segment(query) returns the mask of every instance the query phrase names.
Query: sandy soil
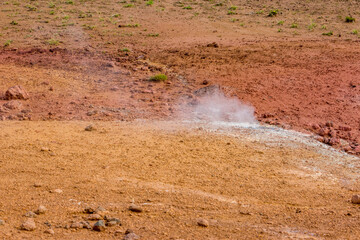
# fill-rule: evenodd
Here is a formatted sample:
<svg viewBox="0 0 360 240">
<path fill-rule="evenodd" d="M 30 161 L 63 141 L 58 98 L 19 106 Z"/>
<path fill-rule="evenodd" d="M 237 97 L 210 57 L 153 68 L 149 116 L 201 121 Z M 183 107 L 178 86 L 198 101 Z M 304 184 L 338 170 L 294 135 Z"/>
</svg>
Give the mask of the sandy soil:
<svg viewBox="0 0 360 240">
<path fill-rule="evenodd" d="M 0 3 L 0 173 L 1 188 L 0 217 L 7 223 L 0 227 L 0 236 L 6 239 L 49 238 L 44 232 L 51 225 L 57 239 L 123 238 L 127 229 L 132 229 L 144 239 L 357 239 L 358 234 L 359 208 L 349 202 L 351 195 L 359 192 L 358 179 L 358 166 L 360 151 L 360 128 L 359 13 L 360 3 L 355 1 L 244 1 L 186 1 L 162 1 L 37 0 L 33 1 L 8 1 Z M 209 129 L 210 124 L 196 125 L 178 123 L 188 111 L 199 105 L 201 98 L 198 92 L 219 89 L 227 96 L 254 107 L 255 118 L 261 123 L 310 134 L 312 138 L 273 128 L 229 128 L 222 125 L 221 130 Z M 108 216 L 121 218 L 122 226 L 108 227 L 105 232 L 69 229 L 70 224 L 87 218 L 83 211 L 86 206 L 106 208 Z M 49 212 L 34 219 L 38 229 L 31 233 L 20 230 L 26 212 L 35 210 L 42 203 Z M 6 100 L 5 92 L 14 85 L 20 85 L 30 94 L 28 100 Z M 132 201 L 144 208 L 143 213 L 132 213 L 127 209 Z M 166 82 L 149 81 L 150 77 L 161 73 L 169 76 Z M 199 218 L 208 219 L 210 226 L 206 228 L 196 225 Z M 84 127 L 96 121 L 97 131 L 85 132 Z M 63 194 L 53 193 L 53 189 L 63 189 Z M 346 22 L 346 17 L 353 17 L 355 21 Z M 227 102 L 219 109 L 228 109 Z"/>
<path fill-rule="evenodd" d="M 44 232 L 50 223 L 55 232 L 54 239 L 75 239 L 122 238 L 126 229 L 130 228 L 144 239 L 291 239 L 356 239 L 359 233 L 358 226 L 359 214 L 358 207 L 350 203 L 349 199 L 354 191 L 359 191 L 358 177 L 359 159 L 331 151 L 307 137 L 295 135 L 291 138 L 276 130 L 266 129 L 260 130 L 224 128 L 210 128 L 206 125 L 182 124 L 171 122 L 141 122 L 125 123 L 118 122 L 96 123 L 97 130 L 89 132 L 84 130 L 88 122 L 1 122 L 1 143 L 1 197 L 0 216 L 7 224 L 1 227 L 2 237 L 16 239 L 47 237 Z M 96 207 L 101 206 L 109 212 L 105 215 L 121 219 L 122 226 L 109 227 L 100 233 L 84 229 L 66 229 L 70 223 L 88 219 L 83 211 L 87 206 Z M 33 232 L 25 232 L 17 229 L 26 218 L 23 214 L 36 208 L 42 204 L 49 210 L 35 219 L 38 228 Z M 127 209 L 132 202 L 144 208 L 142 213 L 132 213 Z M 210 226 L 206 228 L 196 225 L 199 218 L 208 219 Z M 62 193 L 51 193 L 55 189 L 62 189 Z"/>
</svg>

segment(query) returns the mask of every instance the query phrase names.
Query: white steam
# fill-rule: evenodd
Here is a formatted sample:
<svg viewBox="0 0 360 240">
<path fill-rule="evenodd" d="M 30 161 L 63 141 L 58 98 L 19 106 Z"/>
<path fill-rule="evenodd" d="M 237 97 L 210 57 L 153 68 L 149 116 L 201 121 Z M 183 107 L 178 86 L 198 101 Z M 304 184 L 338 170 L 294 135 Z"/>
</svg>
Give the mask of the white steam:
<svg viewBox="0 0 360 240">
<path fill-rule="evenodd" d="M 182 109 L 183 117 L 185 114 L 185 118 L 195 120 L 199 120 L 215 122 L 225 122 L 248 123 L 257 123 L 256 119 L 254 115 L 254 107 L 241 103 L 237 98 L 233 97 L 226 97 L 224 93 L 217 89 L 213 89 L 209 92 L 206 92 L 192 101 L 192 105 L 188 106 L 186 110 Z"/>
</svg>

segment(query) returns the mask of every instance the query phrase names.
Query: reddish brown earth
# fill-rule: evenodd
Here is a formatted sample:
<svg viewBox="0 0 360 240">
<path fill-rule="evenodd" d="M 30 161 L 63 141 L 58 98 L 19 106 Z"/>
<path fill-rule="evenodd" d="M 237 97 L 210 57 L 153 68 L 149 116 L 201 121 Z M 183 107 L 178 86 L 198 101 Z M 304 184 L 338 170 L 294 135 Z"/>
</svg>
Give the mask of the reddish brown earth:
<svg viewBox="0 0 360 240">
<path fill-rule="evenodd" d="M 127 227 L 133 229 L 145 239 L 216 239 L 358 239 L 359 208 L 348 201 L 358 191 L 358 157 L 360 153 L 360 81 L 359 2 L 355 1 L 247 1 L 243 0 L 231 1 L 151 1 L 53 0 L 29 1 L 8 1 L 0 3 L 0 140 L 1 185 L 0 218 L 7 223 L 0 227 L 0 237 L 16 239 L 47 238 L 45 231 L 51 225 L 57 239 L 124 238 Z M 154 120 L 178 120 L 181 115 L 199 102 L 198 89 L 211 86 L 220 89 L 226 94 L 254 107 L 257 121 L 315 135 L 315 139 L 353 155 L 335 153 L 321 145 L 297 145 L 266 134 L 259 139 L 247 139 L 247 133 L 240 136 L 214 136 L 201 128 L 189 129 L 176 126 L 152 130 L 165 124 Z M 106 207 L 112 216 L 121 218 L 125 224 L 99 233 L 82 229 L 68 229 L 70 223 L 88 219 L 83 212 L 85 205 Z M 49 212 L 35 219 L 38 227 L 33 233 L 20 230 L 26 212 L 37 208 L 41 203 L 47 206 Z M 14 86 L 25 88 L 24 99 L 15 99 L 5 92 Z M 129 213 L 127 206 L 135 201 L 146 206 L 143 214 Z M 160 73 L 168 75 L 166 82 L 149 81 L 150 77 Z M 85 132 L 84 127 L 95 121 L 99 124 L 97 132 Z M 197 218 L 207 218 L 211 225 L 206 228 L 198 227 Z M 51 191 L 57 188 L 65 190 L 59 197 Z M 354 22 L 344 22 L 348 16 L 356 18 Z M 83 203 L 74 207 L 71 198 Z M 145 126 L 140 120 L 156 121 Z M 35 182 L 41 182 L 40 187 L 34 187 Z M 232 205 L 233 199 L 242 204 Z M 276 16 L 268 17 L 273 10 Z"/>
</svg>

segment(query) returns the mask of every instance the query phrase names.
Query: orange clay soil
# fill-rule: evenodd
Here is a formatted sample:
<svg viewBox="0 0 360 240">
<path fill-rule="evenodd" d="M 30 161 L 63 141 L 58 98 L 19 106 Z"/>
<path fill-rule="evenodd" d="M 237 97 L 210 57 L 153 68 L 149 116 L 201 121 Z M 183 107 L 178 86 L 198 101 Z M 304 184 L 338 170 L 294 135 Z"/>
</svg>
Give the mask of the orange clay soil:
<svg viewBox="0 0 360 240">
<path fill-rule="evenodd" d="M 269 130 L 237 130 L 225 128 L 218 132 L 204 125 L 181 124 L 174 122 L 96 122 L 94 131 L 84 131 L 89 122 L 27 121 L 20 122 L 6 121 L 0 123 L 0 148 L 1 164 L 0 193 L 2 197 L 0 204 L 0 218 L 6 222 L 0 228 L 0 236 L 5 239 L 29 239 L 50 238 L 44 231 L 50 228 L 54 230 L 53 239 L 122 239 L 127 229 L 131 229 L 143 239 L 350 239 L 356 239 L 360 234 L 358 226 L 359 207 L 348 202 L 354 192 L 359 190 L 358 176 L 359 164 L 358 158 L 331 151 L 314 140 L 298 136 L 290 138 Z M 103 207 L 101 215 L 121 219 L 121 226 L 107 227 L 103 232 L 69 228 L 74 223 L 88 220 L 89 215 L 83 212 L 88 207 Z M 28 219 L 23 215 L 30 211 L 35 211 L 41 204 L 48 210 L 35 218 L 36 229 L 31 232 L 19 230 L 22 222 Z M 132 202 L 141 207 L 144 212 L 136 213 L 127 210 Z M 209 227 L 199 227 L 196 222 L 201 218 L 208 221 Z M 53 192 L 59 188 L 61 193 Z"/>
</svg>

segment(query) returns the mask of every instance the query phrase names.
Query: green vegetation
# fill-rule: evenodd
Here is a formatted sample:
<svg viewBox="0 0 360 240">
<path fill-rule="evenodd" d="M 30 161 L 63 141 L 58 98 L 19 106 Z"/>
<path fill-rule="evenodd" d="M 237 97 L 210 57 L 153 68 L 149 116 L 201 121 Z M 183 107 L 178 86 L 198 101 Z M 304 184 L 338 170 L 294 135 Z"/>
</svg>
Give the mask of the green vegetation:
<svg viewBox="0 0 360 240">
<path fill-rule="evenodd" d="M 291 28 L 298 28 L 298 24 L 297 23 L 293 23 L 290 27 Z"/>
<path fill-rule="evenodd" d="M 160 35 L 157 33 L 155 34 L 151 33 L 153 34 L 149 34 L 146 36 L 151 37 L 158 37 Z"/>
<path fill-rule="evenodd" d="M 127 4 L 122 7 L 127 8 L 131 8 L 135 6 L 132 4 Z"/>
<path fill-rule="evenodd" d="M 55 4 L 52 2 L 50 3 L 49 4 L 49 8 L 55 8 Z"/>
<path fill-rule="evenodd" d="M 75 3 L 71 0 L 68 0 L 64 3 L 73 5 Z"/>
<path fill-rule="evenodd" d="M 228 8 L 228 10 L 233 11 L 237 10 L 237 7 L 236 6 L 232 6 Z"/>
<path fill-rule="evenodd" d="M 7 40 L 4 45 L 4 47 L 6 47 L 10 46 L 13 41 L 11 40 Z"/>
<path fill-rule="evenodd" d="M 271 10 L 268 15 L 268 17 L 272 17 L 276 16 L 279 12 L 279 10 L 277 9 L 273 9 L 275 10 Z"/>
<path fill-rule="evenodd" d="M 11 25 L 18 25 L 18 23 L 17 22 L 13 20 L 13 21 L 10 22 Z"/>
<path fill-rule="evenodd" d="M 314 27 L 315 29 L 317 25 L 315 23 L 311 23 L 308 27 L 308 28 L 310 31 L 314 30 Z"/>
<path fill-rule="evenodd" d="M 278 22 L 277 25 L 281 25 L 280 26 L 284 24 L 284 21 L 282 20 Z"/>
<path fill-rule="evenodd" d="M 355 29 L 351 31 L 351 34 L 358 35 L 358 31 L 359 30 Z"/>
<path fill-rule="evenodd" d="M 157 82 L 163 82 L 167 81 L 168 77 L 164 74 L 158 74 L 156 75 L 155 75 L 149 78 L 151 79 L 148 80 L 152 81 Z"/>
<path fill-rule="evenodd" d="M 185 9 L 189 10 L 194 9 L 190 6 L 186 6 L 182 8 Z"/>
<path fill-rule="evenodd" d="M 352 16 L 348 16 L 345 18 L 345 22 L 350 23 L 355 22 L 355 18 L 351 17 Z"/>
<path fill-rule="evenodd" d="M 153 5 L 154 1 L 153 3 L 153 0 L 150 0 L 146 2 L 146 5 L 149 6 Z"/>
<path fill-rule="evenodd" d="M 229 11 L 228 10 L 227 15 L 236 15 L 236 12 L 232 11 Z"/>
<path fill-rule="evenodd" d="M 131 51 L 127 48 L 124 48 L 119 51 L 125 52 L 129 52 Z"/>
<path fill-rule="evenodd" d="M 51 39 L 46 41 L 49 45 L 58 45 L 60 42 L 58 40 L 54 39 Z"/>
<path fill-rule="evenodd" d="M 322 35 L 327 36 L 332 36 L 333 34 L 333 32 L 331 30 L 330 32 L 324 33 L 322 33 Z"/>
</svg>

